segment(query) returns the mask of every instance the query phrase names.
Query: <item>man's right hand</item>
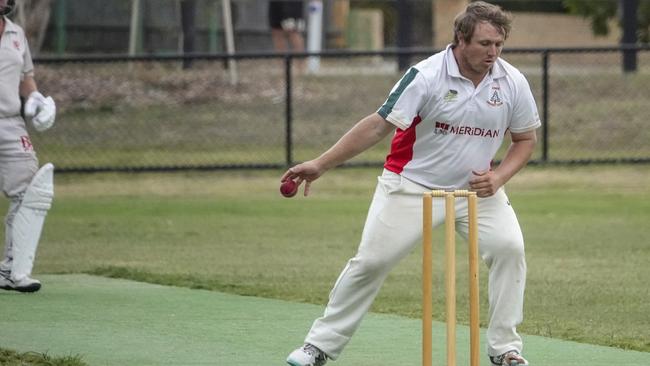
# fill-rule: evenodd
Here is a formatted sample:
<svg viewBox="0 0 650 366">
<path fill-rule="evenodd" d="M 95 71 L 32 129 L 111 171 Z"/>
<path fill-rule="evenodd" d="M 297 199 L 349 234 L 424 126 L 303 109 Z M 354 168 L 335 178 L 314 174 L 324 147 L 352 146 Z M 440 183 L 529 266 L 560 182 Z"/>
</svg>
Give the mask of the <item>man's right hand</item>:
<svg viewBox="0 0 650 366">
<path fill-rule="evenodd" d="M 305 182 L 304 192 L 304 196 L 308 196 L 310 191 L 310 183 L 319 178 L 326 170 L 321 168 L 319 164 L 315 160 L 311 160 L 297 165 L 287 170 L 283 175 L 281 179 L 282 183 L 288 180 L 293 180 L 298 184 L 298 188 L 303 181 Z"/>
</svg>

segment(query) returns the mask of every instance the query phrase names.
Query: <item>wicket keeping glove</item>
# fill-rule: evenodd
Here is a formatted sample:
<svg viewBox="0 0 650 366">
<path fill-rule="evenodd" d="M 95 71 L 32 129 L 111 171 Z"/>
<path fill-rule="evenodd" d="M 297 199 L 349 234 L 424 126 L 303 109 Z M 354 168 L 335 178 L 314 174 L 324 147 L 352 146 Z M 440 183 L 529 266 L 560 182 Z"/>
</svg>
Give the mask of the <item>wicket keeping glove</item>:
<svg viewBox="0 0 650 366">
<path fill-rule="evenodd" d="M 44 97 L 39 91 L 34 91 L 29 96 L 25 104 L 25 115 L 31 119 L 36 130 L 40 132 L 47 130 L 54 124 L 56 115 L 56 106 L 53 99 L 50 97 Z"/>
</svg>

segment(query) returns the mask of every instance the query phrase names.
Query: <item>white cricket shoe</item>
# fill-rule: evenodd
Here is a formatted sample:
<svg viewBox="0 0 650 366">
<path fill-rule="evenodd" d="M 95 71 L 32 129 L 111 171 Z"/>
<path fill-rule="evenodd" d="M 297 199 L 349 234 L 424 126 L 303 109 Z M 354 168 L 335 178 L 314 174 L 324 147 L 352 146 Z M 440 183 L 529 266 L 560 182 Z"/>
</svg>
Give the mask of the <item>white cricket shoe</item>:
<svg viewBox="0 0 650 366">
<path fill-rule="evenodd" d="M 308 343 L 306 343 L 301 347 L 293 351 L 288 357 L 286 361 L 289 365 L 294 366 L 320 366 L 324 365 L 327 361 L 327 355 L 316 347 Z"/>
<path fill-rule="evenodd" d="M 18 280 L 13 280 L 11 277 L 9 272 L 4 271 L 0 271 L 0 289 L 7 290 L 12 290 L 20 292 L 24 292 L 29 293 L 38 291 L 41 287 L 41 282 L 28 276 L 26 276 Z"/>
<path fill-rule="evenodd" d="M 498 356 L 489 356 L 492 365 L 499 366 L 522 366 L 529 365 L 528 361 L 520 355 L 518 351 L 512 350 Z"/>
</svg>

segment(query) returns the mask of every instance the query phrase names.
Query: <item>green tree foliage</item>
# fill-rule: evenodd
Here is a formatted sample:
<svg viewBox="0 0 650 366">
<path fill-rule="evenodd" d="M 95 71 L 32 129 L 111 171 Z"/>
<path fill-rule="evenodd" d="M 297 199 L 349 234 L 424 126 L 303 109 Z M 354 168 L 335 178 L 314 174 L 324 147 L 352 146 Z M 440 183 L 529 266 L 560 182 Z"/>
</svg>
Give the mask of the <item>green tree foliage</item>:
<svg viewBox="0 0 650 366">
<path fill-rule="evenodd" d="M 607 35 L 610 31 L 608 22 L 613 18 L 618 17 L 619 6 L 620 0 L 564 0 L 564 4 L 570 13 L 583 16 L 584 17 L 590 19 L 592 29 L 595 35 Z M 637 13 L 638 21 L 638 38 L 640 42 L 646 43 L 650 42 L 650 0 L 640 0 Z"/>
<path fill-rule="evenodd" d="M 650 43 L 650 1 L 644 0 L 639 4 L 638 15 L 638 20 L 639 24 L 638 27 L 639 41 L 646 43 Z"/>
</svg>

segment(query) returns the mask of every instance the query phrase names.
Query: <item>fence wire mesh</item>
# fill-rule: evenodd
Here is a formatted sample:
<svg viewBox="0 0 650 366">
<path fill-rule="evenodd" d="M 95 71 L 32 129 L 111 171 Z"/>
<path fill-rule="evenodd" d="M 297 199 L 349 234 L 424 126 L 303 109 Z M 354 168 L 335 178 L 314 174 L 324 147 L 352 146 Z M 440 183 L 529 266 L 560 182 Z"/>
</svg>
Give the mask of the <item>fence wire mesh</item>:
<svg viewBox="0 0 650 366">
<path fill-rule="evenodd" d="M 298 56 L 250 55 L 236 58 L 237 83 L 233 85 L 226 58 L 187 58 L 89 59 L 45 60 L 37 63 L 36 76 L 40 89 L 55 98 L 59 110 L 56 126 L 43 133 L 29 131 L 41 161 L 51 161 L 62 171 L 199 169 L 276 168 L 313 158 L 329 147 L 361 118 L 377 110 L 403 72 L 397 69 L 396 55 L 381 53 L 320 54 L 318 72 L 309 72 L 307 59 Z M 529 81 L 542 116 L 547 112 L 546 131 L 539 130 L 540 143 L 533 157 L 533 161 L 563 162 L 650 161 L 650 125 L 646 112 L 650 89 L 650 54 L 646 48 L 639 51 L 637 72 L 623 73 L 621 66 L 621 51 L 593 50 L 585 51 L 533 50 L 505 52 L 504 58 L 521 69 Z M 350 164 L 381 165 L 388 150 L 388 140 L 353 159 Z M 413 63 L 427 56 L 420 51 L 410 56 Z M 548 70 L 543 69 L 543 56 L 548 54 Z"/>
<path fill-rule="evenodd" d="M 650 52 L 641 52 L 638 56 L 638 71 L 634 73 L 622 73 L 621 52 L 611 52 L 591 53 L 568 53 L 552 54 L 550 58 L 548 131 L 549 159 L 562 161 L 573 160 L 583 161 L 604 160 L 647 160 L 650 156 L 650 123 L 646 112 L 650 95 Z"/>
</svg>

